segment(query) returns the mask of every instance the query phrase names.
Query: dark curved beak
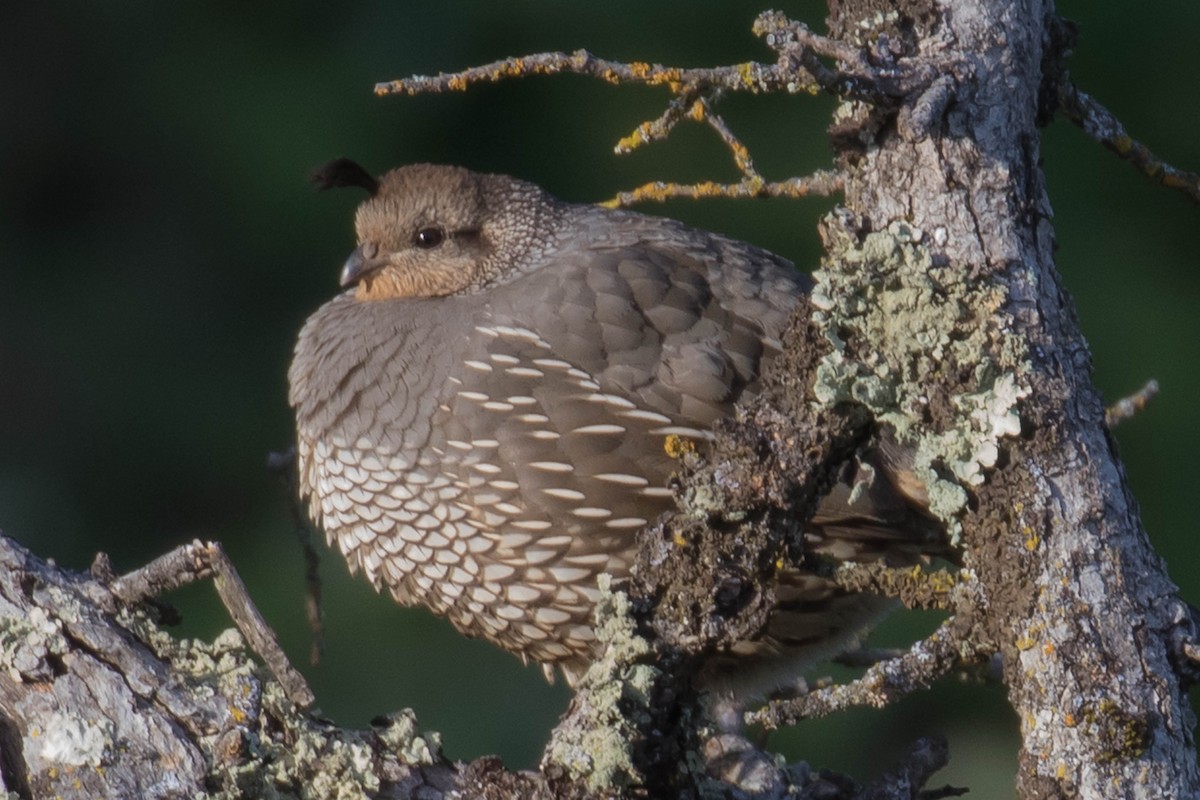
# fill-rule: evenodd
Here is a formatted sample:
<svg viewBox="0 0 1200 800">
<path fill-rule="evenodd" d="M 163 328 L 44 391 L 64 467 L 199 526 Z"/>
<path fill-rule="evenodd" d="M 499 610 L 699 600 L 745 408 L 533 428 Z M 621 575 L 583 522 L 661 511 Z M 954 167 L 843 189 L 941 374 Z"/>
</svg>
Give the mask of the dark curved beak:
<svg viewBox="0 0 1200 800">
<path fill-rule="evenodd" d="M 344 289 L 356 284 L 366 276 L 377 270 L 386 264 L 386 259 L 377 257 L 377 247 L 373 244 L 368 243 L 360 246 L 347 258 L 340 273 L 339 282 Z"/>
</svg>

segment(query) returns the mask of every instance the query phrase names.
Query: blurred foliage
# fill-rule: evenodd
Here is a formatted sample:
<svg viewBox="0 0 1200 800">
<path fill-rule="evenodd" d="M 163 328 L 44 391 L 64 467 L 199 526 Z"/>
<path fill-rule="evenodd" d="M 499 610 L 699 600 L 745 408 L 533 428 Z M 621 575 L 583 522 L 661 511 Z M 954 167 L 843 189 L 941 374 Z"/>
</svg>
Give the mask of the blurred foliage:
<svg viewBox="0 0 1200 800">
<path fill-rule="evenodd" d="M 126 569 L 194 537 L 221 539 L 298 663 L 307 655 L 301 561 L 284 490 L 264 469 L 266 454 L 291 442 L 284 378 L 292 341 L 305 316 L 335 292 L 338 267 L 352 246 L 353 192 L 318 195 L 303 180 L 309 168 L 346 154 L 376 171 L 413 161 L 449 162 L 533 179 L 568 199 L 599 200 L 649 179 L 732 178 L 734 169 L 712 135 L 696 127 L 624 159 L 610 153 L 616 140 L 662 108 L 663 93 L 565 76 L 479 87 L 463 95 L 376 99 L 374 81 L 455 68 L 527 52 L 585 47 L 609 57 L 702 66 L 770 56 L 748 31 L 759 5 L 745 2 L 433 2 L 145 3 L 9 3 L 0 37 L 0 525 L 43 555 L 80 568 L 100 549 Z M 1199 436 L 1191 423 L 1190 401 L 1200 395 L 1199 210 L 1177 194 L 1155 187 L 1063 122 L 1047 129 L 1042 152 L 1056 218 L 1060 265 L 1092 346 L 1097 384 L 1114 400 L 1156 376 L 1164 391 L 1148 412 L 1119 429 L 1120 446 L 1150 534 L 1190 599 L 1200 596 L 1192 515 L 1183 507 Z M 363 725 L 374 715 L 412 705 L 424 725 L 444 732 L 453 757 L 499 752 L 515 766 L 531 765 L 568 695 L 504 653 L 458 636 L 442 622 L 378 597 L 331 555 L 325 562 L 328 640 L 324 663 L 308 670 L 324 712 L 341 724 Z M 1200 51 L 1193 45 L 1200 5 L 1161 3 L 1152 10 L 1074 0 L 1059 9 L 1084 27 L 1072 74 L 1161 156 L 1183 168 L 1200 169 L 1200 109 L 1192 86 L 1200 72 Z M 1018 731 L 1000 688 L 948 683 L 885 712 L 863 711 L 801 726 L 774 739 L 793 756 L 868 776 L 883 768 L 912 736 L 939 732 L 951 736 L 953 763 L 941 779 L 972 786 L 972 798 L 1010 797 Z M 770 178 L 801 174 L 826 163 L 829 99 L 734 97 L 722 107 Z M 812 268 L 819 256 L 814 223 L 830 202 L 678 203 L 647 209 L 755 241 Z M 206 586 L 179 593 L 189 635 L 210 635 L 227 624 Z M 930 622 L 900 615 L 880 635 L 901 643 Z M 822 28 L 823 5 L 791 1 L 782 10 Z"/>
</svg>

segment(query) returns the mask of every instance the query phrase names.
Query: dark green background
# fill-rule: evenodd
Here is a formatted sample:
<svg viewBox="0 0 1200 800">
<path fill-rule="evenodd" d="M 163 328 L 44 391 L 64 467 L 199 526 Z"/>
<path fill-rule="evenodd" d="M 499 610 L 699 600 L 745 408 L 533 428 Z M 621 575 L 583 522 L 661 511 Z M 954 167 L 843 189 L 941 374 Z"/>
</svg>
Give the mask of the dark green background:
<svg viewBox="0 0 1200 800">
<path fill-rule="evenodd" d="M 665 93 L 566 76 L 478 87 L 467 94 L 377 99 L 374 81 L 451 69 L 527 52 L 585 47 L 608 57 L 701 66 L 770 56 L 749 32 L 756 3 L 481 1 L 448 3 L 103 3 L 10 3 L 0 27 L 0 527 L 45 556 L 82 568 L 102 549 L 124 570 L 195 536 L 222 540 L 297 662 L 305 659 L 302 568 L 283 490 L 263 469 L 267 452 L 288 446 L 292 434 L 284 378 L 294 335 L 307 314 L 335 292 L 337 270 L 352 246 L 353 191 L 318 195 L 303 180 L 310 168 L 336 155 L 351 155 L 376 171 L 412 161 L 450 162 L 529 178 L 572 200 L 598 200 L 648 179 L 733 178 L 729 157 L 708 133 L 693 125 L 629 158 L 612 156 L 611 144 L 661 108 Z M 1192 514 L 1196 431 L 1200 209 L 1175 193 L 1153 186 L 1064 122 L 1047 129 L 1042 152 L 1056 218 L 1060 265 L 1093 349 L 1097 383 L 1113 399 L 1157 376 L 1164 392 L 1149 412 L 1119 430 L 1123 454 L 1151 536 L 1189 599 L 1200 598 Z M 332 556 L 325 561 L 328 649 L 323 665 L 307 669 L 324 711 L 340 724 L 361 725 L 377 714 L 412 705 L 424 726 L 443 731 L 454 758 L 500 752 L 515 766 L 530 765 L 568 696 L 505 653 L 459 637 L 441 622 L 378 597 Z M 1142 13 L 1123 3 L 1074 1 L 1059 9 L 1084 25 L 1072 73 L 1161 155 L 1183 167 L 1200 168 L 1198 6 L 1176 1 Z M 780 735 L 774 743 L 816 764 L 874 775 L 916 734 L 950 735 L 954 764 L 941 779 L 974 787 L 972 797 L 1009 797 L 1018 729 L 999 688 L 949 684 L 883 712 L 859 712 Z M 829 99 L 733 97 L 722 107 L 770 178 L 805 173 L 826 163 Z M 750 239 L 812 268 L 819 254 L 814 225 L 829 201 L 681 203 L 645 208 Z M 177 595 L 190 634 L 209 635 L 226 625 L 206 586 Z M 782 9 L 823 28 L 821 4 L 792 2 Z M 901 619 L 883 632 L 893 643 L 913 634 Z"/>
</svg>

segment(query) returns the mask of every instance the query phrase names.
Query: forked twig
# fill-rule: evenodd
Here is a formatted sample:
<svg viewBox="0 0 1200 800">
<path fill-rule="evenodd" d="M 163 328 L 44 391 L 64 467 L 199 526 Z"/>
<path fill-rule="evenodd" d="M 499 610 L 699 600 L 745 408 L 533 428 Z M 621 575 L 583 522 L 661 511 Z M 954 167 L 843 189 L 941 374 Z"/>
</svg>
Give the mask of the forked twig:
<svg viewBox="0 0 1200 800">
<path fill-rule="evenodd" d="M 314 703 L 315 697 L 303 676 L 290 664 L 275 635 L 251 600 L 243 582 L 219 543 L 198 540 L 174 550 L 142 567 L 112 581 L 108 586 L 113 594 L 124 603 L 132 605 L 202 579 L 211 577 L 224 606 L 253 651 L 259 655 L 283 688 L 288 698 L 299 707 L 306 708 Z"/>
<path fill-rule="evenodd" d="M 799 197 L 831 194 L 842 189 L 845 181 L 840 173 L 825 171 L 781 181 L 767 181 L 755 168 L 749 150 L 714 108 L 724 92 L 828 93 L 880 102 L 896 100 L 933 79 L 923 70 L 873 67 L 862 48 L 813 33 L 808 27 L 776 12 L 765 12 L 755 21 L 753 29 L 777 55 L 776 63 L 749 62 L 710 68 L 686 68 L 639 62 L 622 62 L 601 58 L 585 50 L 541 53 L 502 60 L 456 72 L 427 76 L 418 75 L 377 84 L 375 90 L 378 95 L 435 93 L 466 90 L 471 84 L 530 76 L 569 73 L 587 75 L 614 84 L 633 83 L 667 87 L 675 96 L 659 117 L 640 123 L 631 134 L 620 139 L 614 149 L 620 155 L 646 144 L 666 138 L 681 120 L 707 123 L 730 151 L 743 180 L 733 183 L 703 182 L 689 185 L 655 181 L 620 194 L 603 204 L 612 207 L 677 198 Z M 837 67 L 827 66 L 821 59 L 835 60 Z"/>
</svg>

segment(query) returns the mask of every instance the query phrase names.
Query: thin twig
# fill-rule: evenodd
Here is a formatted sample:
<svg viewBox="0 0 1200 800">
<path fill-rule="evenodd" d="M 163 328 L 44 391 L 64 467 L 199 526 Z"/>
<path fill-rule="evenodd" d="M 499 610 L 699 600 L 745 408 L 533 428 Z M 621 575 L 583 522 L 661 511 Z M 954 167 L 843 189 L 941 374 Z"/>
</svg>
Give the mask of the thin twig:
<svg viewBox="0 0 1200 800">
<path fill-rule="evenodd" d="M 1163 186 L 1177 190 L 1187 195 L 1195 202 L 1200 202 L 1200 175 L 1174 168 L 1159 158 L 1144 145 L 1130 136 L 1115 115 L 1092 97 L 1064 79 L 1059 87 L 1059 107 L 1065 117 L 1077 125 L 1088 135 L 1130 163 L 1140 172 Z"/>
<path fill-rule="evenodd" d="M 863 50 L 849 43 L 816 34 L 806 24 L 789 18 L 780 11 L 764 11 L 758 16 L 752 26 L 752 32 L 756 35 L 765 38 L 765 44 L 778 51 L 788 50 L 795 45 L 809 50 L 818 55 L 830 58 L 848 67 L 854 67 L 865 70 L 870 68 Z"/>
<path fill-rule="evenodd" d="M 509 58 L 456 72 L 427 76 L 415 76 L 375 84 L 376 95 L 436 93 L 465 90 L 472 84 L 538 75 L 581 74 L 615 84 L 634 83 L 654 86 L 665 85 L 678 95 L 686 90 L 723 89 L 731 91 L 758 93 L 768 92 L 809 93 L 824 91 L 841 97 L 877 101 L 888 98 L 899 99 L 928 84 L 936 77 L 931 68 L 915 69 L 910 65 L 882 69 L 870 64 L 863 48 L 816 34 L 806 26 L 777 12 L 764 12 L 755 22 L 751 30 L 781 56 L 776 64 L 748 62 L 718 67 L 686 68 L 641 62 L 622 62 L 602 58 L 582 49 L 571 52 L 547 52 Z M 819 60 L 822 56 L 838 62 L 840 69 L 829 68 Z"/>
<path fill-rule="evenodd" d="M 770 729 L 793 725 L 802 719 L 822 717 L 843 709 L 859 706 L 883 707 L 915 691 L 926 688 L 953 668 L 959 661 L 959 642 L 951 627 L 952 619 L 946 621 L 929 637 L 916 643 L 899 658 L 878 663 L 870 668 L 859 678 L 851 682 L 817 689 L 799 697 L 772 701 L 765 707 L 746 714 L 746 724 L 760 724 Z"/>
<path fill-rule="evenodd" d="M 467 90 L 471 85 L 540 75 L 577 74 L 596 78 L 615 85 L 636 84 L 667 87 L 673 92 L 720 89 L 735 92 L 762 93 L 815 94 L 822 91 L 840 97 L 874 102 L 900 98 L 932 81 L 930 70 L 878 70 L 870 68 L 860 54 L 851 61 L 860 67 L 856 72 L 843 72 L 823 64 L 813 43 L 823 43 L 822 49 L 860 53 L 856 49 L 813 34 L 800 23 L 791 23 L 797 28 L 763 29 L 768 45 L 782 54 L 776 64 L 751 61 L 716 67 L 686 68 L 643 62 L 622 62 L 601 58 L 583 49 L 569 53 L 554 51 L 507 58 L 455 72 L 421 75 L 377 83 L 373 91 L 379 96 L 401 94 L 410 95 Z"/>
<path fill-rule="evenodd" d="M 1159 392 L 1159 383 L 1155 380 L 1150 378 L 1138 391 L 1117 401 L 1106 410 L 1105 419 L 1107 427 L 1111 429 L 1139 414 Z"/>
<path fill-rule="evenodd" d="M 755 93 L 783 91 L 793 93 L 817 91 L 819 85 L 797 83 L 797 75 L 785 75 L 778 65 L 750 62 L 713 68 L 682 68 L 642 62 L 621 62 L 600 58 L 583 49 L 571 53 L 548 52 L 510 58 L 452 73 L 440 73 L 435 76 L 416 76 L 375 84 L 376 95 L 438 93 L 448 91 L 465 91 L 471 84 L 496 82 L 510 78 L 566 73 L 590 76 L 614 84 L 634 83 L 655 86 L 666 86 L 678 94 L 686 87 L 707 87 Z"/>
<path fill-rule="evenodd" d="M 668 106 L 657 119 L 640 123 L 632 133 L 620 139 L 614 149 L 615 154 L 625 155 L 645 144 L 665 139 L 678 122 L 688 118 L 700 92 L 693 90 L 684 91 L 671 101 Z"/>
<path fill-rule="evenodd" d="M 1200 665 L 1200 646 L 1195 642 L 1190 641 L 1184 643 L 1181 647 L 1181 651 L 1187 659 L 1194 665 Z"/>
<path fill-rule="evenodd" d="M 765 183 L 763 177 L 756 171 L 748 149 L 732 131 L 721 116 L 714 112 L 708 100 L 702 97 L 697 100 L 693 107 L 692 118 L 703 120 L 713 129 L 732 153 L 736 166 L 749 183 Z"/>
<path fill-rule="evenodd" d="M 1172 660 L 1181 678 L 1188 687 L 1200 684 L 1200 610 L 1190 604 L 1177 599 L 1172 610 L 1173 626 L 1170 632 L 1170 639 L 1172 646 Z"/>
<path fill-rule="evenodd" d="M 969 794 L 969 789 L 964 787 L 958 787 L 948 785 L 935 789 L 922 790 L 917 796 L 919 800 L 941 800 L 944 798 L 952 798 L 961 797 Z"/>
<path fill-rule="evenodd" d="M 427 76 L 418 75 L 376 84 L 377 95 L 434 93 L 465 90 L 473 84 L 539 75 L 570 73 L 589 76 L 615 84 L 633 83 L 666 87 L 676 96 L 658 118 L 642 123 L 614 146 L 617 153 L 627 153 L 644 144 L 666 138 L 681 119 L 706 122 L 730 150 L 744 180 L 730 184 L 707 182 L 688 185 L 656 181 L 620 194 L 602 205 L 616 207 L 675 198 L 799 197 L 831 194 L 843 188 L 843 175 L 827 171 L 777 182 L 768 181 L 756 171 L 749 151 L 713 107 L 723 92 L 827 93 L 877 103 L 892 103 L 928 86 L 940 73 L 931 65 L 873 65 L 862 47 L 815 34 L 808 27 L 777 12 L 764 12 L 755 22 L 752 31 L 779 55 L 776 64 L 749 62 L 710 68 L 686 68 L 641 62 L 622 62 L 601 58 L 587 51 L 541 53 L 510 58 L 456 72 Z M 830 68 L 820 59 L 832 59 L 838 66 Z"/>
<path fill-rule="evenodd" d="M 732 184 L 721 184 L 713 182 L 694 184 L 678 184 L 670 182 L 651 182 L 626 192 L 621 192 L 601 205 L 612 208 L 629 206 L 636 203 L 648 201 L 662 202 L 671 199 L 778 197 L 797 198 L 812 196 L 828 196 L 842 189 L 844 177 L 839 171 L 819 171 L 809 176 L 793 178 L 778 182 L 766 182 L 746 180 Z"/>
<path fill-rule="evenodd" d="M 218 593 L 229 614 L 253 651 L 259 655 L 283 688 L 289 699 L 299 707 L 306 708 L 313 704 L 315 697 L 303 676 L 290 664 L 275 635 L 253 603 L 240 577 L 219 543 L 194 541 L 156 559 L 143 567 L 114 580 L 109 586 L 113 594 L 126 604 L 135 604 L 199 580 L 212 577 Z"/>
</svg>

